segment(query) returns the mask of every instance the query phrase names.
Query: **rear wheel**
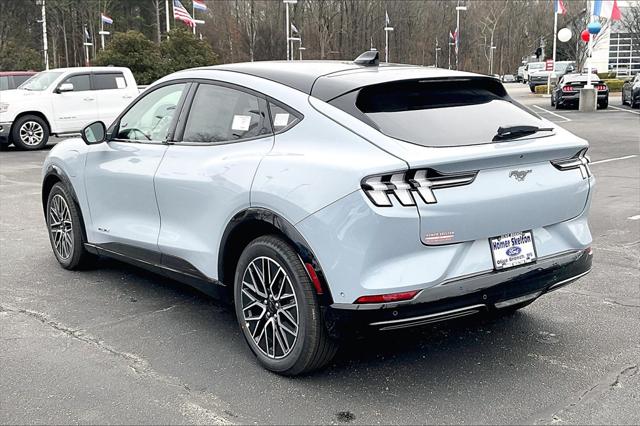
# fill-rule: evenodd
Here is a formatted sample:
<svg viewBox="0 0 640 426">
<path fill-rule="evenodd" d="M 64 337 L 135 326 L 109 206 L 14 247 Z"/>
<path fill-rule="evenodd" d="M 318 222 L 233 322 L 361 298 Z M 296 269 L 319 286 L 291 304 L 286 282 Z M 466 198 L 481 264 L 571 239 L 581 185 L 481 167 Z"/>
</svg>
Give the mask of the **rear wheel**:
<svg viewBox="0 0 640 426">
<path fill-rule="evenodd" d="M 289 244 L 278 236 L 264 236 L 256 239 L 247 246 L 240 257 L 236 270 L 234 286 L 234 301 L 237 318 L 244 336 L 258 360 L 265 368 L 283 375 L 294 375 L 304 373 L 321 367 L 331 360 L 337 349 L 337 343 L 329 337 L 323 323 L 319 305 L 311 282 L 298 256 Z"/>
<path fill-rule="evenodd" d="M 21 117 L 14 123 L 11 134 L 14 145 L 18 148 L 26 150 L 34 150 L 41 149 L 47 144 L 49 137 L 49 127 L 45 121 L 40 117 L 33 115 L 26 115 Z"/>
<path fill-rule="evenodd" d="M 535 86 L 531 85 L 529 85 L 530 89 L 531 92 L 534 93 L 535 93 Z"/>
<path fill-rule="evenodd" d="M 88 266 L 92 263 L 94 256 L 87 252 L 84 247 L 85 239 L 78 209 L 65 186 L 59 182 L 54 185 L 49 193 L 48 198 L 46 212 L 46 221 L 52 249 L 56 258 L 63 268 L 71 270 L 84 268 Z"/>
<path fill-rule="evenodd" d="M 622 106 L 626 105 L 626 101 L 625 97 L 624 90 L 622 91 L 621 102 Z"/>
<path fill-rule="evenodd" d="M 609 100 L 598 103 L 598 108 L 601 109 L 607 109 L 608 107 L 608 101 Z"/>
</svg>

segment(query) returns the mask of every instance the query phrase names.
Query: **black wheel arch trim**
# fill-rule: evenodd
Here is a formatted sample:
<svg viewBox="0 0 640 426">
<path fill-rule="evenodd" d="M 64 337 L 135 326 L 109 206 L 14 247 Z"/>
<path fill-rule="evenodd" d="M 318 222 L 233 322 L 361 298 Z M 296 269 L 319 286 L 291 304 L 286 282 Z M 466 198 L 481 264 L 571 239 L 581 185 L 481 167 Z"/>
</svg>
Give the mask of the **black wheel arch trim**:
<svg viewBox="0 0 640 426">
<path fill-rule="evenodd" d="M 49 185 L 48 183 L 50 179 L 54 178 L 58 181 L 63 182 L 67 189 L 70 193 L 73 199 L 77 206 L 79 206 L 79 201 L 77 195 L 69 177 L 59 166 L 54 164 L 50 164 L 47 168 L 42 183 L 42 195 L 43 211 L 46 218 L 46 211 L 48 195 L 53 184 Z"/>
<path fill-rule="evenodd" d="M 300 258 L 303 264 L 310 264 L 313 268 L 320 282 L 322 289 L 322 294 L 317 294 L 321 305 L 329 305 L 333 303 L 333 299 L 321 266 L 309 244 L 295 226 L 280 215 L 266 208 L 251 207 L 236 213 L 228 223 L 222 236 L 220 243 L 218 262 L 218 271 L 219 281 L 228 282 L 230 277 L 224 276 L 225 272 L 225 263 L 228 259 L 226 257 L 226 247 L 230 242 L 230 238 L 238 228 L 250 222 L 263 222 L 275 228 L 293 243 L 296 252 Z M 309 276 L 312 281 L 314 280 Z"/>
</svg>

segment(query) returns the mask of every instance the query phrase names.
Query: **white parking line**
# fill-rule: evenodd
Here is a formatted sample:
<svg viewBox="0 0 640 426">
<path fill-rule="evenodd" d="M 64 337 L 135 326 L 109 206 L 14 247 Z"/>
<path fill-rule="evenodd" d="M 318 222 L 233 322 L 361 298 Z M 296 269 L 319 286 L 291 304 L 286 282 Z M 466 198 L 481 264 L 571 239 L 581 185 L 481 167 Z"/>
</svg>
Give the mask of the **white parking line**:
<svg viewBox="0 0 640 426">
<path fill-rule="evenodd" d="M 616 161 L 628 159 L 637 157 L 639 155 L 630 155 L 626 156 L 620 157 L 615 158 L 600 160 L 592 162 L 589 164 L 592 165 L 606 163 Z"/>
<path fill-rule="evenodd" d="M 552 112 L 537 105 L 534 105 L 532 106 L 543 112 L 548 113 L 555 116 L 560 118 L 568 122 L 572 121 L 572 120 L 559 114 Z"/>
<path fill-rule="evenodd" d="M 635 216 L 631 216 L 626 219 L 630 220 L 640 220 L 640 215 L 633 215 Z"/>
<path fill-rule="evenodd" d="M 627 109 L 621 108 L 615 106 L 609 105 L 609 108 L 613 108 L 613 109 L 625 112 L 631 113 L 633 114 L 640 115 L 640 112 L 632 111 Z"/>
</svg>

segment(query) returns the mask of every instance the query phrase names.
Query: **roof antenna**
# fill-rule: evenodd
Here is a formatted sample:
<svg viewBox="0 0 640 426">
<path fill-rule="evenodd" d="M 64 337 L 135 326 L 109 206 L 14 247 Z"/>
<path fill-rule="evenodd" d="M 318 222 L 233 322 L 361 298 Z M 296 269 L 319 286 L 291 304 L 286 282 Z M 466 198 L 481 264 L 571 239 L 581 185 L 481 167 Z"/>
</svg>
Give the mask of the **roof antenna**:
<svg viewBox="0 0 640 426">
<path fill-rule="evenodd" d="M 374 49 L 363 53 L 357 57 L 353 62 L 358 65 L 371 66 L 379 66 L 379 52 Z"/>
</svg>

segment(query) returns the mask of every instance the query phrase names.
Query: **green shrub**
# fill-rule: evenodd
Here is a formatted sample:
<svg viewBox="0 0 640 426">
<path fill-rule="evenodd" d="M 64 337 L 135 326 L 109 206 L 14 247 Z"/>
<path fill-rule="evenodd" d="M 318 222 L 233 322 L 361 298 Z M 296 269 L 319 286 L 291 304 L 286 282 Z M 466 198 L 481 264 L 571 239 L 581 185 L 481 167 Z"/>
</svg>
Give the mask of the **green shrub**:
<svg viewBox="0 0 640 426">
<path fill-rule="evenodd" d="M 535 93 L 538 94 L 547 94 L 547 85 L 540 85 L 535 87 Z"/>
<path fill-rule="evenodd" d="M 624 81 L 619 79 L 604 79 L 604 81 L 607 85 L 609 89 L 610 92 L 621 92 Z"/>
<path fill-rule="evenodd" d="M 602 72 L 597 74 L 600 79 L 616 79 L 616 72 Z"/>
</svg>

